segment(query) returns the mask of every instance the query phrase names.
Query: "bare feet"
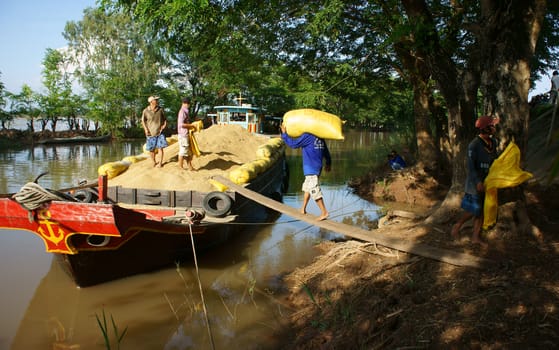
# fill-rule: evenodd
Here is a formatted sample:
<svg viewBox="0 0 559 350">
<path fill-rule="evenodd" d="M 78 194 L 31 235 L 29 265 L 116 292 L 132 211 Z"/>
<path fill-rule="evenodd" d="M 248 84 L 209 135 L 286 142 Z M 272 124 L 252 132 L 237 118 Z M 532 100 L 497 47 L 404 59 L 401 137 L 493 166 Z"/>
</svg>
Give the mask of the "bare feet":
<svg viewBox="0 0 559 350">
<path fill-rule="evenodd" d="M 472 244 L 476 244 L 480 245 L 481 248 L 486 249 L 488 248 L 488 244 L 482 241 L 478 238 L 472 238 L 471 242 Z"/>
<path fill-rule="evenodd" d="M 324 213 L 326 214 L 323 214 L 317 218 L 317 221 L 321 221 L 327 219 L 329 215 L 329 213 Z"/>
<path fill-rule="evenodd" d="M 153 167 L 155 167 L 160 163 L 157 162 L 153 162 Z"/>
<path fill-rule="evenodd" d="M 157 163 L 157 167 L 162 168 L 163 166 L 163 162 L 159 162 L 161 163 Z"/>
<path fill-rule="evenodd" d="M 457 223 L 452 226 L 451 235 L 455 240 L 459 239 L 459 233 L 461 226 L 459 223 Z"/>
</svg>

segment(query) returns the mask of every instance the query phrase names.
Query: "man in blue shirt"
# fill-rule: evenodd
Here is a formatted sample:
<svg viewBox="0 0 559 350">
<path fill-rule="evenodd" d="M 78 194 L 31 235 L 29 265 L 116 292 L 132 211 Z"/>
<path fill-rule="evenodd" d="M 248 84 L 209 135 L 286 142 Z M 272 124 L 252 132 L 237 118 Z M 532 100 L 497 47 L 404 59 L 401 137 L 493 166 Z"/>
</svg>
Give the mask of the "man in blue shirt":
<svg viewBox="0 0 559 350">
<path fill-rule="evenodd" d="M 389 164 L 393 170 L 401 170 L 407 166 L 406 162 L 405 161 L 394 149 L 388 156 L 389 162 Z"/>
<path fill-rule="evenodd" d="M 288 146 L 295 149 L 302 148 L 302 155 L 303 171 L 305 178 L 302 188 L 304 194 L 302 206 L 300 210 L 302 214 L 306 214 L 306 208 L 311 197 L 315 200 L 321 212 L 317 220 L 325 220 L 329 214 L 325 207 L 319 181 L 323 165 L 323 158 L 325 161 L 325 171 L 331 171 L 331 156 L 325 141 L 321 138 L 309 133 L 305 133 L 295 139 L 287 135 L 285 126 L 283 124 L 280 126 L 281 132 L 281 137 Z"/>
<path fill-rule="evenodd" d="M 461 207 L 465 211 L 456 224 L 453 225 L 451 233 L 454 239 L 458 238 L 460 229 L 465 222 L 474 217 L 473 228 L 472 243 L 479 244 L 485 248 L 486 244 L 480 240 L 480 234 L 483 221 L 483 209 L 485 193 L 484 181 L 488 174 L 490 166 L 498 156 L 498 141 L 494 136 L 499 119 L 488 116 L 483 116 L 476 120 L 475 127 L 479 130 L 479 134 L 472 140 L 468 146 L 467 167 L 467 174 L 465 188 L 465 194 L 461 203 Z"/>
</svg>

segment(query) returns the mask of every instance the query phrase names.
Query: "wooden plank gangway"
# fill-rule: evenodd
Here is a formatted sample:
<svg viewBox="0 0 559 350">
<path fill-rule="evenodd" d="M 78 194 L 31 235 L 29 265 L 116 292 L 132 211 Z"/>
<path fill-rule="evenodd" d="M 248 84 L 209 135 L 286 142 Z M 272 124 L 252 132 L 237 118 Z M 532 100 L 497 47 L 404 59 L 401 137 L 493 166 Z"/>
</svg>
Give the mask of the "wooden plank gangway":
<svg viewBox="0 0 559 350">
<path fill-rule="evenodd" d="M 318 221 L 316 216 L 308 214 L 303 214 L 297 209 L 276 201 L 258 193 L 245 188 L 221 176 L 216 176 L 212 178 L 242 195 L 260 204 L 296 219 L 303 221 L 322 228 L 336 232 L 348 237 L 363 241 L 370 242 L 400 251 L 436 260 L 458 266 L 462 266 L 480 268 L 489 262 L 488 260 L 468 254 L 459 252 L 452 250 L 434 247 L 420 242 L 406 242 L 396 237 L 390 237 L 374 231 L 365 230 L 360 228 L 329 220 Z"/>
</svg>

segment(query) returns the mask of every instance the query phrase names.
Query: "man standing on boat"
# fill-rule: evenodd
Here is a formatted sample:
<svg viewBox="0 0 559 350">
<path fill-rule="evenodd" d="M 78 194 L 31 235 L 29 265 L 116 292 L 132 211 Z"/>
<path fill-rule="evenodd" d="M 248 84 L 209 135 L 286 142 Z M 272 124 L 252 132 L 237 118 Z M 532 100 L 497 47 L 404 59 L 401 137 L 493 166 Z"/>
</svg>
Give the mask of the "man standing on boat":
<svg viewBox="0 0 559 350">
<path fill-rule="evenodd" d="M 178 137 L 179 143 L 178 164 L 181 169 L 187 169 L 182 166 L 185 157 L 186 159 L 189 170 L 195 170 L 192 164 L 192 153 L 190 147 L 189 128 L 195 128 L 192 124 L 189 116 L 190 98 L 183 98 L 181 108 L 178 113 L 177 124 Z"/>
<path fill-rule="evenodd" d="M 164 148 L 168 146 L 163 130 L 165 129 L 167 122 L 163 109 L 158 104 L 159 96 L 149 96 L 148 101 L 149 105 L 143 110 L 141 119 L 146 138 L 146 150 L 149 151 L 154 167 L 163 167 L 164 153 Z M 160 154 L 160 161 L 156 163 L 155 155 L 157 149 Z"/>
</svg>

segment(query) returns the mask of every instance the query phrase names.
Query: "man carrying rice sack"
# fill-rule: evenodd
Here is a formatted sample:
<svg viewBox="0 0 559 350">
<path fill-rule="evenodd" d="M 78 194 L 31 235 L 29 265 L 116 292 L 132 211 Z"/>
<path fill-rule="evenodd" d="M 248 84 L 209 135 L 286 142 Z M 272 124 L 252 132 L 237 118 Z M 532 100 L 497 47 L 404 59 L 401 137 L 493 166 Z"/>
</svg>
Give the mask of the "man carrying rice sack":
<svg viewBox="0 0 559 350">
<path fill-rule="evenodd" d="M 300 210 L 302 214 L 306 214 L 306 207 L 311 197 L 315 200 L 321 212 L 317 220 L 325 220 L 329 214 L 324 203 L 319 180 L 323 165 L 323 158 L 325 161 L 325 166 L 324 168 L 327 172 L 331 170 L 331 156 L 324 139 L 318 137 L 309 133 L 304 133 L 297 138 L 293 138 L 288 135 L 286 130 L 286 126 L 282 123 L 280 127 L 281 131 L 281 137 L 288 146 L 295 149 L 302 148 L 302 155 L 303 171 L 305 178 L 302 187 L 304 194 L 302 206 Z"/>
</svg>

